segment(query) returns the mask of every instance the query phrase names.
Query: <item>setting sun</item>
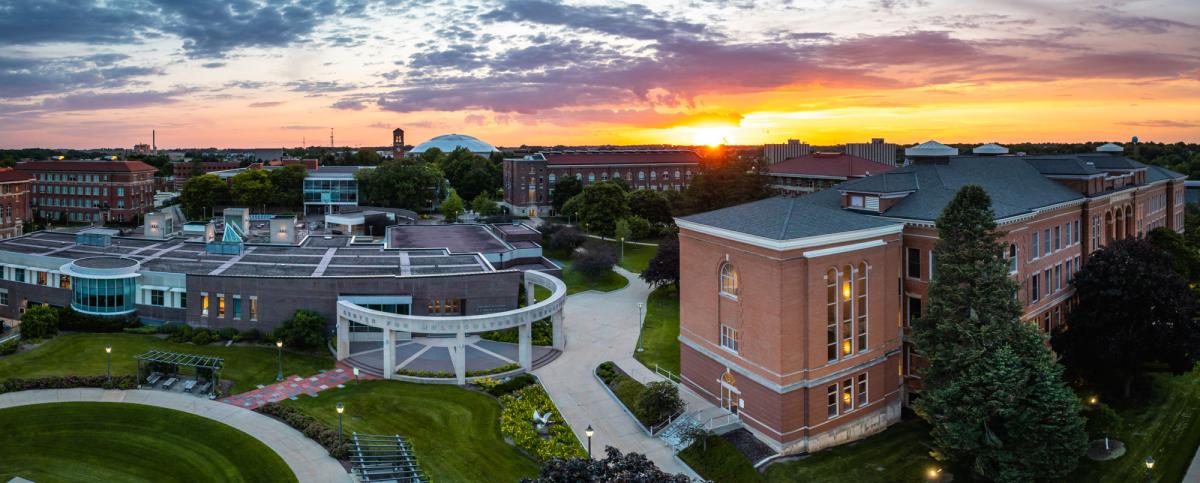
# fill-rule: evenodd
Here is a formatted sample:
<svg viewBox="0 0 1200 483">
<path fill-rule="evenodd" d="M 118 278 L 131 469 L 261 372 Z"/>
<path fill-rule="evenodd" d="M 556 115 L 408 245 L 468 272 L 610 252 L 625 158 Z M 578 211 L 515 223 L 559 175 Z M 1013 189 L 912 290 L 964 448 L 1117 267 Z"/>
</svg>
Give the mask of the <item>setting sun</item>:
<svg viewBox="0 0 1200 483">
<path fill-rule="evenodd" d="M 692 138 L 693 144 L 700 145 L 705 145 L 714 147 L 720 145 L 731 144 L 733 140 L 731 135 L 732 131 L 732 127 L 702 127 L 698 128 L 688 128 L 694 132 Z"/>
</svg>

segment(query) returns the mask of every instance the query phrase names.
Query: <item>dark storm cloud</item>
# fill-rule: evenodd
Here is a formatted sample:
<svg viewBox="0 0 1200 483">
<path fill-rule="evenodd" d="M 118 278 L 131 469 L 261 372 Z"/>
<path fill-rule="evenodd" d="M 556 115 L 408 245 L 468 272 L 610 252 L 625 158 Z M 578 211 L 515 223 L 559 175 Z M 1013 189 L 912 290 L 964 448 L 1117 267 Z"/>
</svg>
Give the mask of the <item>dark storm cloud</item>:
<svg viewBox="0 0 1200 483">
<path fill-rule="evenodd" d="M 148 1 L 120 1 L 108 2 L 68 0 L 0 0 L 0 45 L 35 44 L 50 42 L 123 43 L 137 40 L 159 22 L 151 15 Z"/>
<path fill-rule="evenodd" d="M 1175 20 L 1153 17 L 1132 15 L 1105 11 L 1095 15 L 1096 22 L 1113 29 L 1149 34 L 1162 34 L 1174 29 L 1200 31 L 1200 26 Z"/>
<path fill-rule="evenodd" d="M 654 40 L 673 35 L 698 35 L 711 33 L 705 25 L 666 18 L 643 5 L 583 6 L 564 5 L 560 3 L 546 0 L 506 0 L 500 7 L 482 15 L 483 20 L 495 22 L 527 22 L 587 30 L 636 39 Z"/>
<path fill-rule="evenodd" d="M 158 74 L 158 69 L 136 66 L 116 65 L 112 63 L 126 58 L 119 55 L 103 55 L 99 56 L 39 59 L 0 57 L 0 98 L 18 98 L 73 90 L 83 88 L 118 88 L 136 84 L 136 78 Z"/>
</svg>

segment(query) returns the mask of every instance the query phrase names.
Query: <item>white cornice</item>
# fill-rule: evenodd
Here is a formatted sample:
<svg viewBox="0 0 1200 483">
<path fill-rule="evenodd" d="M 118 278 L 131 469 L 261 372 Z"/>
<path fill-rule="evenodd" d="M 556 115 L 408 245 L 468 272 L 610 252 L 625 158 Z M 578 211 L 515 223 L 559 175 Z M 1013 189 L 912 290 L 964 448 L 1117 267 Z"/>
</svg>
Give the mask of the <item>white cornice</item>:
<svg viewBox="0 0 1200 483">
<path fill-rule="evenodd" d="M 886 245 L 883 240 L 876 239 L 869 241 L 849 245 L 845 245 L 829 248 L 803 252 L 804 258 L 814 258 L 831 255 L 856 251 Z"/>
<path fill-rule="evenodd" d="M 901 233 L 904 225 L 898 223 L 894 225 L 867 229 L 848 231 L 824 235 L 784 240 L 773 239 L 684 220 L 675 218 L 676 225 L 680 228 L 764 248 L 781 251 L 805 248 L 840 243 Z"/>
</svg>

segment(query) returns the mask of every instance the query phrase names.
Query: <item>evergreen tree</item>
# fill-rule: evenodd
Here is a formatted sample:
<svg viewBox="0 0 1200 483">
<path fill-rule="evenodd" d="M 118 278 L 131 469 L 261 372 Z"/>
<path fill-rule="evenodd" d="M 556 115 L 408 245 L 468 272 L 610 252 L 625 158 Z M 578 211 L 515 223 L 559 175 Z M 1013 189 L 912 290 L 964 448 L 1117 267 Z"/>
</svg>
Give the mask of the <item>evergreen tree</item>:
<svg viewBox="0 0 1200 483">
<path fill-rule="evenodd" d="M 932 434 L 937 459 L 966 462 L 983 477 L 1002 482 L 1050 480 L 1069 475 L 1086 449 L 1086 436 L 1077 398 L 1062 381 L 1062 368 L 1055 362 L 1036 326 L 1020 322 L 1021 307 L 1014 296 L 1017 286 L 1009 277 L 988 194 L 980 187 L 972 185 L 962 188 L 938 218 L 937 271 L 929 289 L 929 303 L 923 316 L 913 322 L 913 340 L 920 354 L 929 361 L 928 367 L 920 371 L 924 386 L 913 408 L 933 427 Z"/>
</svg>

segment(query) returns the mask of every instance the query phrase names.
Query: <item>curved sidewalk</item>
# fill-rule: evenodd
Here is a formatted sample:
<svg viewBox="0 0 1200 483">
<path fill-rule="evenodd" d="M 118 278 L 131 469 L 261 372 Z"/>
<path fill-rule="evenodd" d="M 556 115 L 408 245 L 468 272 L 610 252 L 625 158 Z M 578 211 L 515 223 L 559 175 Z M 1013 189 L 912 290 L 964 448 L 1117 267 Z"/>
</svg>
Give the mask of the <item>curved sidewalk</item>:
<svg viewBox="0 0 1200 483">
<path fill-rule="evenodd" d="M 0 409 L 30 405 L 66 402 L 101 402 L 139 404 L 159 407 L 181 411 L 224 423 L 257 439 L 277 453 L 292 470 L 299 482 L 351 482 L 351 478 L 338 461 L 329 456 L 324 448 L 282 422 L 260 414 L 228 404 L 188 395 L 148 390 L 132 390 L 128 391 L 87 388 L 67 389 L 34 390 L 0 394 Z"/>
<path fill-rule="evenodd" d="M 534 371 L 580 440 L 586 442 L 583 430 L 590 425 L 595 431 L 592 441 L 594 457 L 603 458 L 605 446 L 612 446 L 624 452 L 643 453 L 662 470 L 671 473 L 685 473 L 685 469 L 675 461 L 672 449 L 660 439 L 646 435 L 603 388 L 593 374 L 594 368 L 604 361 L 613 361 L 635 378 L 643 382 L 663 380 L 632 357 L 639 334 L 638 303 L 645 303 L 652 289 L 636 275 L 619 267 L 613 268 L 630 281 L 627 286 L 612 292 L 588 291 L 569 296 L 564 309 L 566 341 L 566 348 L 561 356 L 553 362 Z"/>
</svg>

